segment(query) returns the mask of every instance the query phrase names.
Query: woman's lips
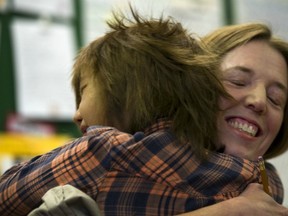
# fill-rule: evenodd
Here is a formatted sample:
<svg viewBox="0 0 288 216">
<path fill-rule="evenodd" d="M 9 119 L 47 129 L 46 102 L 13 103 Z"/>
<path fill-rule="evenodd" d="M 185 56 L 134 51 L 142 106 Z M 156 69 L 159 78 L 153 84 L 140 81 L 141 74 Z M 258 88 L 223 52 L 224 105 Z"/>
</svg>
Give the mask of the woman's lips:
<svg viewBox="0 0 288 216">
<path fill-rule="evenodd" d="M 252 121 L 237 117 L 231 117 L 226 119 L 227 123 L 232 127 L 252 137 L 260 136 L 259 135 L 261 130 L 259 126 L 254 122 L 252 122 Z"/>
</svg>

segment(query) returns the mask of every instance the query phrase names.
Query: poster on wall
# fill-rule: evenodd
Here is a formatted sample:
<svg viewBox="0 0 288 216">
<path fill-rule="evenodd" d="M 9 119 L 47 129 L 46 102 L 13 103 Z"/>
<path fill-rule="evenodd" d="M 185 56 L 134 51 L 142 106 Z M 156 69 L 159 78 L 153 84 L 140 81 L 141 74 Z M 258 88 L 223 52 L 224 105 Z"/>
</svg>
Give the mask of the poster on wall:
<svg viewBox="0 0 288 216">
<path fill-rule="evenodd" d="M 22 115 L 29 118 L 45 119 L 50 120 L 71 120 L 75 110 L 74 99 L 72 88 L 70 84 L 70 79 L 73 61 L 76 53 L 74 33 L 73 28 L 68 25 L 54 23 L 46 20 L 38 20 L 14 19 L 12 26 L 13 49 L 16 75 L 16 97 L 17 111 Z"/>
<path fill-rule="evenodd" d="M 73 1 L 75 0 L 48 0 L 50 1 L 44 0 L 13 0 L 13 10 L 16 11 L 24 11 L 30 13 L 34 13 L 39 14 L 43 16 L 55 16 L 65 18 L 69 18 L 73 17 Z"/>
</svg>

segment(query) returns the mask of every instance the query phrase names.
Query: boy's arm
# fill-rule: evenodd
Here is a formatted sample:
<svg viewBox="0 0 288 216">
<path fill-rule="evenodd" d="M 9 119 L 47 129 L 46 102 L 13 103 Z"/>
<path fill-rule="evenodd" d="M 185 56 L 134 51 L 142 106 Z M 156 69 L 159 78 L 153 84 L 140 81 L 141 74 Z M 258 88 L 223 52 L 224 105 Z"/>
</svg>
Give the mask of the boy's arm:
<svg viewBox="0 0 288 216">
<path fill-rule="evenodd" d="M 0 179 L 0 216 L 11 215 L 26 215 L 41 204 L 41 198 L 47 191 L 55 186 L 69 184 L 76 187 L 91 196 L 94 195 L 88 193 L 92 191 L 96 192 L 101 180 L 101 175 L 106 172 L 107 167 L 104 166 L 109 165 L 109 154 L 108 152 L 111 139 L 109 140 L 105 137 L 109 137 L 109 133 L 114 133 L 108 130 L 103 134 L 99 135 L 87 136 L 77 139 L 66 145 L 41 156 L 36 157 L 29 161 L 16 166 L 7 171 Z"/>
</svg>

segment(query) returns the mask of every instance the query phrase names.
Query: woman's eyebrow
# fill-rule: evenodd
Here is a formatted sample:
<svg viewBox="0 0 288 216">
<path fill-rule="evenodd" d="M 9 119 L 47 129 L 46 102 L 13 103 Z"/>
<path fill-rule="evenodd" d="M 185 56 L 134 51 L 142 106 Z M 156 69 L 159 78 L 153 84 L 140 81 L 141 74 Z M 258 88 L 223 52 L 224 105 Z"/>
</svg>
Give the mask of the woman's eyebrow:
<svg viewBox="0 0 288 216">
<path fill-rule="evenodd" d="M 229 70 L 227 71 L 236 69 L 242 72 L 244 72 L 248 74 L 251 74 L 253 71 L 249 68 L 242 66 L 235 66 L 231 67 L 226 70 Z"/>
<path fill-rule="evenodd" d="M 230 67 L 229 67 L 223 70 L 223 72 L 227 72 L 227 75 L 233 75 L 237 76 L 241 74 L 240 73 L 244 75 L 250 75 L 254 72 L 249 68 L 241 66 L 232 66 Z M 236 72 L 238 73 L 235 73 Z"/>
</svg>

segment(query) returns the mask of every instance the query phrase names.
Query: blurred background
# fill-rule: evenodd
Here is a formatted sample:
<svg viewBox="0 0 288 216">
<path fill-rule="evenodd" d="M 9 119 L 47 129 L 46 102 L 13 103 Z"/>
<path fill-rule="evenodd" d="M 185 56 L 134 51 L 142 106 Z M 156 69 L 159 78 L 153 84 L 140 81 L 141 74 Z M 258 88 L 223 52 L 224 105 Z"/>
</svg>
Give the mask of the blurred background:
<svg viewBox="0 0 288 216">
<path fill-rule="evenodd" d="M 73 137 L 80 136 L 79 131 L 71 121 L 75 110 L 73 91 L 70 84 L 70 74 L 74 59 L 79 49 L 106 32 L 105 20 L 111 18 L 111 10 L 116 9 L 126 10 L 128 6 L 128 0 L 0 0 L 0 150 L 0 174 L 6 170 L 15 163 L 45 152 L 62 144 Z M 219 26 L 253 21 L 261 21 L 271 26 L 275 34 L 288 40 L 288 0 L 154 0 L 129 0 L 139 10 L 140 14 L 158 17 L 162 13 L 166 16 L 172 16 L 193 32 L 202 35 L 215 29 Z M 277 167 L 285 187 L 285 200 L 284 205 L 288 207 L 288 153 L 270 161 Z"/>
</svg>

